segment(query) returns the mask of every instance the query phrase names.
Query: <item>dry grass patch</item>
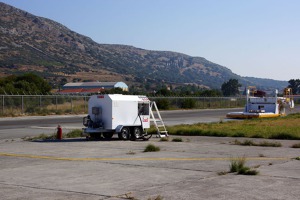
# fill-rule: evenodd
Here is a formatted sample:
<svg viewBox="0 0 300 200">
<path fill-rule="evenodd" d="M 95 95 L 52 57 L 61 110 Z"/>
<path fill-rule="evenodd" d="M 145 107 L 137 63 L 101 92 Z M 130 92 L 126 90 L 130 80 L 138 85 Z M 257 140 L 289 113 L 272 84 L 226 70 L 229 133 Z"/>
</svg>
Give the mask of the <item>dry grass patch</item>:
<svg viewBox="0 0 300 200">
<path fill-rule="evenodd" d="M 264 141 L 257 143 L 251 140 L 245 140 L 242 142 L 238 140 L 236 140 L 232 143 L 236 145 L 249 146 L 255 146 L 270 147 L 281 147 L 282 145 L 282 144 L 278 142 L 274 142 Z"/>
<path fill-rule="evenodd" d="M 300 148 L 300 143 L 296 143 L 298 144 L 294 144 L 290 147 L 295 148 Z"/>
<path fill-rule="evenodd" d="M 242 175 L 257 175 L 259 172 L 256 170 L 249 168 L 251 167 L 245 166 L 246 161 L 245 157 L 240 157 L 238 158 L 233 158 L 230 163 L 230 172 L 232 173 L 236 173 Z"/>
<path fill-rule="evenodd" d="M 144 152 L 155 152 L 160 151 L 160 147 L 156 146 L 152 144 L 149 144 L 145 147 Z"/>
</svg>

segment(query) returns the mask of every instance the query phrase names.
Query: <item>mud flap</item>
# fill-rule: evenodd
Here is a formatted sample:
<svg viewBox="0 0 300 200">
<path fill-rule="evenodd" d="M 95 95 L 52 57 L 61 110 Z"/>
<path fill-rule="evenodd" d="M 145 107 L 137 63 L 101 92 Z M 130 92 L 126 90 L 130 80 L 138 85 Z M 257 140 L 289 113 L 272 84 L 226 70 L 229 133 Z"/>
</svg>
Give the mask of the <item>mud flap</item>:
<svg viewBox="0 0 300 200">
<path fill-rule="evenodd" d="M 120 133 L 123 127 L 123 125 L 118 125 L 115 130 L 116 133 Z"/>
</svg>

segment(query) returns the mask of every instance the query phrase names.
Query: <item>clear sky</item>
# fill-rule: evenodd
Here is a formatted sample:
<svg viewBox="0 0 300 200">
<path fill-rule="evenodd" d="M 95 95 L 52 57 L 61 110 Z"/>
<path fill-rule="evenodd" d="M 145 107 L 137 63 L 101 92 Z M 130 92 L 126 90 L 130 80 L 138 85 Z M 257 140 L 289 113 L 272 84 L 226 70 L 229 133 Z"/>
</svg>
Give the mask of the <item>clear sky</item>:
<svg viewBox="0 0 300 200">
<path fill-rule="evenodd" d="M 251 76 L 261 78 L 268 78 L 280 80 L 300 79 L 300 0 L 0 0 L 1 1 L 36 15 L 54 20 L 81 34 L 88 36 L 98 43 L 131 45 L 137 47 L 150 50 L 164 50 L 178 52 L 193 56 L 203 57 L 213 62 L 229 68 L 235 73 L 242 76 Z"/>
</svg>

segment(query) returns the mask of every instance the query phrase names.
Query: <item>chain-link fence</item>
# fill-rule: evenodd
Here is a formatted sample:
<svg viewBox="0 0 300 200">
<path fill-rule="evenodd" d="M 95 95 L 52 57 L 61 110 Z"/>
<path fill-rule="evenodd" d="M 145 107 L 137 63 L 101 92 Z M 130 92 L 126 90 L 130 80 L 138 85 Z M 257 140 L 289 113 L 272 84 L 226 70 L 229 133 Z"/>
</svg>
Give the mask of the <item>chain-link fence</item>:
<svg viewBox="0 0 300 200">
<path fill-rule="evenodd" d="M 157 105 L 158 105 L 159 109 L 166 109 L 164 110 L 173 109 L 204 109 L 213 108 L 211 109 L 220 108 L 244 107 L 246 101 L 245 97 L 233 97 L 229 98 L 225 97 L 150 97 L 150 100 L 156 101 Z"/>
<path fill-rule="evenodd" d="M 82 96 L 60 95 L 0 95 L 0 116 L 9 116 L 32 115 L 66 114 L 83 114 L 87 113 L 88 102 L 89 96 Z M 160 110 L 177 109 L 206 109 L 244 107 L 246 101 L 246 97 L 149 97 L 149 99 L 156 102 Z M 294 102 L 299 104 L 299 96 Z"/>
<path fill-rule="evenodd" d="M 70 113 L 74 114 L 87 113 L 87 102 L 89 97 L 85 96 L 73 96 L 51 95 L 1 95 L 0 98 L 1 109 L 0 110 L 0 115 L 5 116 L 15 116 L 27 114 L 30 115 L 37 114 L 37 115 L 60 114 L 65 114 Z"/>
</svg>

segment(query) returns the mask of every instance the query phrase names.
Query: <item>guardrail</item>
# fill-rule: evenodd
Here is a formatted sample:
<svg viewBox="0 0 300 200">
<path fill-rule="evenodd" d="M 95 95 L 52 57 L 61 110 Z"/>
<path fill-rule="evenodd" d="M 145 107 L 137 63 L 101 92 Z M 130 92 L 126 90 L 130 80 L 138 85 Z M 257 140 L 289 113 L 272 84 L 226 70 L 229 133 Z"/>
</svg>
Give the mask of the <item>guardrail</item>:
<svg viewBox="0 0 300 200">
<path fill-rule="evenodd" d="M 88 102 L 89 96 L 63 95 L 0 95 L 0 116 L 9 116 L 32 115 L 66 114 L 83 114 L 87 113 Z M 246 101 L 246 97 L 149 97 L 150 100 L 155 101 L 158 106 L 160 110 L 177 109 L 205 109 L 212 108 L 210 109 L 223 108 L 244 107 Z M 295 103 L 299 103 L 300 97 L 297 97 Z"/>
</svg>

